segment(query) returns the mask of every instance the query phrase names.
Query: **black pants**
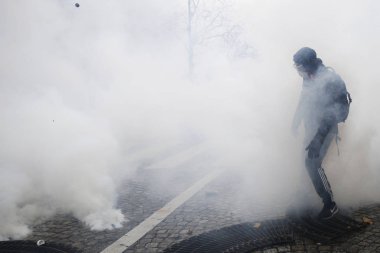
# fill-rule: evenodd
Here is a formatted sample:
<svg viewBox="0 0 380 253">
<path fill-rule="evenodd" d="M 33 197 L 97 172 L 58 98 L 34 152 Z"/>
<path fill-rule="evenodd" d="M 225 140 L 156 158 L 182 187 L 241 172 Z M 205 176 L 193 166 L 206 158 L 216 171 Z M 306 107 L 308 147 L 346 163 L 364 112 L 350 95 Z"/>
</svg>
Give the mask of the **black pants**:
<svg viewBox="0 0 380 253">
<path fill-rule="evenodd" d="M 322 199 L 324 204 L 330 204 L 333 200 L 333 194 L 328 180 L 323 168 L 322 169 L 322 164 L 323 160 L 332 141 L 337 135 L 337 126 L 334 126 L 326 137 L 322 145 L 318 158 L 312 158 L 314 159 L 309 159 L 306 151 L 306 156 L 305 163 L 308 173 L 316 191 Z"/>
</svg>

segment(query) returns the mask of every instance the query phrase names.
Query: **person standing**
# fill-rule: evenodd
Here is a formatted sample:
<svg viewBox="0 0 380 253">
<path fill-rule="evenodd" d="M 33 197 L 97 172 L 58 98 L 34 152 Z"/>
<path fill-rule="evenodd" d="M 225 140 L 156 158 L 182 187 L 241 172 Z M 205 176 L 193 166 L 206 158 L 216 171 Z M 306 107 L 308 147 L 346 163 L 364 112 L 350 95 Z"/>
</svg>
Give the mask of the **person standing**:
<svg viewBox="0 0 380 253">
<path fill-rule="evenodd" d="M 293 57 L 294 65 L 299 74 L 303 79 L 302 91 L 293 121 L 292 130 L 295 134 L 302 121 L 305 128 L 305 147 L 306 152 L 305 165 L 311 180 L 317 193 L 323 201 L 323 207 L 318 216 L 321 219 L 328 219 L 334 216 L 339 210 L 337 205 L 334 200 L 332 189 L 322 166 L 323 160 L 333 139 L 338 137 L 338 123 L 345 121 L 347 117 L 351 100 L 350 95 L 347 91 L 346 86 L 341 77 L 330 68 L 326 67 L 313 49 L 305 47 L 297 51 Z"/>
</svg>

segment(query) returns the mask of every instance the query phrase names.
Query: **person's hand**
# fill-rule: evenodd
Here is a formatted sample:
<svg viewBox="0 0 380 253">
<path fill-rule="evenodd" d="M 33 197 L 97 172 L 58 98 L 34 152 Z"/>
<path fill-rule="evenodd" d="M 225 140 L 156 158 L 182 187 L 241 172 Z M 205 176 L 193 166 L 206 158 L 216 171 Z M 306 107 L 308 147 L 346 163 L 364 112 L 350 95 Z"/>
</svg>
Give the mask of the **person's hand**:
<svg viewBox="0 0 380 253">
<path fill-rule="evenodd" d="M 321 142 L 315 139 L 313 139 L 310 143 L 305 150 L 309 151 L 308 152 L 308 158 L 311 159 L 317 158 L 319 157 L 319 153 L 321 148 Z"/>
</svg>

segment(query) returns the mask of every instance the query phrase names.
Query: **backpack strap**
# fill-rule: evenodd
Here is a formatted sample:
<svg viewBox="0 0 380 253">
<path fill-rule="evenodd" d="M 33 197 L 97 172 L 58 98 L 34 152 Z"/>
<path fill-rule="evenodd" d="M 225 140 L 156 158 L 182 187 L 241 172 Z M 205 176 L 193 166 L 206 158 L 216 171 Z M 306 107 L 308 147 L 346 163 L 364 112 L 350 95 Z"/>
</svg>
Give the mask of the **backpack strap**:
<svg viewBox="0 0 380 253">
<path fill-rule="evenodd" d="M 337 130 L 335 138 L 337 148 L 338 156 L 340 156 L 340 153 L 339 146 L 338 142 L 341 141 L 341 137 L 339 135 L 339 130 Z"/>
</svg>

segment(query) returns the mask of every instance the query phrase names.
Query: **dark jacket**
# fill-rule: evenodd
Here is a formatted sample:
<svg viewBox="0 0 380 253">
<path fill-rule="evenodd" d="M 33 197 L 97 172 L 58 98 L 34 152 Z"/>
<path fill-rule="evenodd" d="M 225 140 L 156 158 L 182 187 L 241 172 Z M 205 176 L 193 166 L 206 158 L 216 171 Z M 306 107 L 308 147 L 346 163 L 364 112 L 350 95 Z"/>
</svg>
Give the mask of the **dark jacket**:
<svg viewBox="0 0 380 253">
<path fill-rule="evenodd" d="M 305 130 L 305 137 L 307 142 L 310 142 L 312 139 L 317 138 L 322 142 L 330 130 L 340 122 L 342 121 L 341 116 L 343 114 L 342 110 L 344 110 L 343 105 L 347 99 L 347 92 L 345 82 L 330 68 L 328 68 L 321 64 L 317 71 L 309 78 L 304 78 L 302 90 L 299 102 L 292 126 L 297 128 L 302 121 L 304 122 Z"/>
</svg>

